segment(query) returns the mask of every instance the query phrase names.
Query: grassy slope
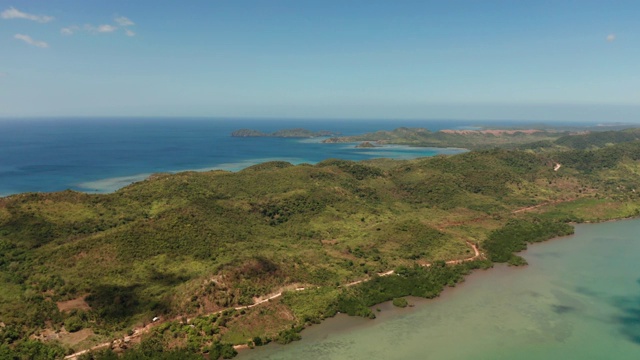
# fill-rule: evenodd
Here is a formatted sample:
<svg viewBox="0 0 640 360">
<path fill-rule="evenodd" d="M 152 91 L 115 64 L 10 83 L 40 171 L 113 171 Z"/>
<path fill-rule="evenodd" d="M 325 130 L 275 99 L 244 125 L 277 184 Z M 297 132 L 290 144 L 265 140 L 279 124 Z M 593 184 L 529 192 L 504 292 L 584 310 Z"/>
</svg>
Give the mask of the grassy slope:
<svg viewBox="0 0 640 360">
<path fill-rule="evenodd" d="M 340 307 L 356 312 L 387 295 L 380 293 L 380 286 L 400 297 L 415 278 L 428 283 L 433 275 L 408 272 L 406 283 L 388 284 L 386 278 L 356 290 L 342 291 L 335 286 L 379 272 L 421 263 L 468 257 L 467 241 L 483 244 L 488 238 L 496 254 L 522 245 L 500 243 L 500 235 L 545 227 L 527 224 L 531 221 L 593 221 L 637 215 L 640 207 L 636 190 L 640 184 L 640 143 L 628 143 L 597 150 L 580 150 L 539 155 L 518 151 L 494 150 L 406 161 L 377 161 L 362 163 L 329 159 L 314 166 L 274 162 L 257 165 L 237 173 L 219 171 L 160 175 L 107 195 L 89 195 L 69 191 L 49 194 L 22 194 L 0 199 L 0 317 L 7 327 L 1 332 L 7 343 L 9 328 L 22 338 L 38 329 L 57 328 L 74 316 L 105 339 L 160 314 L 169 317 L 185 314 L 205 314 L 231 306 L 251 304 L 254 297 L 268 294 L 284 286 L 321 287 L 317 290 L 289 294 L 272 304 L 217 318 L 209 340 L 237 342 L 255 336 L 275 336 L 282 330 L 327 316 Z M 87 294 L 91 312 L 59 313 L 54 303 Z M 176 345 L 185 346 L 188 330 L 175 329 Z M 459 281 L 459 273 L 436 275 L 446 283 Z M 514 213 L 517 209 L 542 204 L 548 205 Z M 556 160 L 564 165 L 557 173 L 552 170 Z M 508 223 L 515 218 L 528 223 Z"/>
<path fill-rule="evenodd" d="M 519 132 L 512 134 L 506 134 L 496 135 L 488 133 L 472 132 L 461 134 L 457 133 L 433 132 L 423 128 L 408 128 L 403 127 L 388 131 L 381 131 L 353 136 L 336 137 L 324 141 L 327 142 L 361 142 L 365 141 L 394 144 L 429 147 L 456 147 L 474 150 L 485 149 L 504 146 L 513 147 L 519 145 L 531 143 L 540 143 L 547 144 L 569 133 L 568 132 L 548 131 L 542 131 L 530 134 Z"/>
</svg>

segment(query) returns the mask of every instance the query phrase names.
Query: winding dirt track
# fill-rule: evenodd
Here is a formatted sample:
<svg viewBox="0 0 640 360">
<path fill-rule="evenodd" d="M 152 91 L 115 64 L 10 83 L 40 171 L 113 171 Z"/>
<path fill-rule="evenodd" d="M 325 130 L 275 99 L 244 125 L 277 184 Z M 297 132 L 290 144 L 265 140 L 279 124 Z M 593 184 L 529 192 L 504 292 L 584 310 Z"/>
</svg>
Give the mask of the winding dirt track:
<svg viewBox="0 0 640 360">
<path fill-rule="evenodd" d="M 160 322 L 156 322 L 135 329 L 132 335 L 96 345 L 88 349 L 65 356 L 65 359 L 74 360 L 86 353 L 110 347 L 115 344 L 124 343 L 128 343 L 135 339 L 139 338 L 144 334 L 149 332 L 154 327 L 160 324 Z M 283 290 L 278 291 L 278 292 L 271 294 L 267 297 L 247 306 L 232 307 L 207 314 L 209 315 L 219 314 L 230 309 L 239 310 L 252 308 L 268 302 L 283 295 Z M 483 256 L 475 244 L 467 241 L 466 243 L 474 250 L 474 255 L 468 258 L 456 260 L 451 260 L 446 262 L 447 265 L 454 265 L 475 260 Z M 369 281 L 373 278 L 369 277 L 342 285 L 344 287 L 349 287 Z M 388 276 L 396 274 L 394 270 L 391 270 L 376 274 L 379 276 Z M 296 291 L 303 291 L 309 288 L 300 287 L 293 289 Z M 433 264 L 431 262 L 421 265 L 425 267 L 429 267 Z M 191 319 L 187 319 L 188 323 Z M 237 347 L 241 347 L 244 345 L 240 345 Z M 176 318 L 171 320 L 176 320 Z"/>
</svg>

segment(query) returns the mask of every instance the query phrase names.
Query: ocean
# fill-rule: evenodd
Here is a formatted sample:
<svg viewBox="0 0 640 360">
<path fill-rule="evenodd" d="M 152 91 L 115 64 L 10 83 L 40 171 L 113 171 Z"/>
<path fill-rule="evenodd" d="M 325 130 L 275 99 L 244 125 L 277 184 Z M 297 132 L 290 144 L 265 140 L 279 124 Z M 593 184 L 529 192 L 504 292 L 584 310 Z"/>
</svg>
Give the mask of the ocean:
<svg viewBox="0 0 640 360">
<path fill-rule="evenodd" d="M 303 331 L 301 341 L 282 346 L 275 344 L 241 352 L 239 360 L 304 359 L 340 360 L 353 359 L 384 360 L 393 359 L 475 359 L 484 360 L 601 359 L 632 360 L 640 358 L 640 268 L 638 264 L 640 219 L 606 223 L 577 225 L 575 235 L 533 245 L 523 255 L 530 264 L 524 268 L 497 266 L 493 269 L 475 272 L 455 288 L 445 290 L 439 298 L 432 300 L 410 298 L 415 307 L 400 309 L 386 303 L 375 307 L 382 309 L 374 320 L 339 315 Z"/>
<path fill-rule="evenodd" d="M 434 131 L 446 128 L 472 128 L 481 124 L 471 121 L 438 120 L 418 121 L 313 120 L 243 119 L 187 119 L 175 118 L 161 119 L 133 118 L 53 118 L 49 119 L 0 119 L 0 197 L 25 192 L 49 192 L 69 189 L 94 193 L 112 192 L 135 181 L 143 180 L 153 173 L 216 169 L 236 171 L 257 163 L 273 160 L 282 160 L 294 163 L 314 163 L 330 158 L 358 160 L 380 157 L 407 159 L 458 151 L 449 149 L 431 149 L 394 146 L 371 149 L 356 149 L 354 144 L 323 144 L 317 139 L 249 138 L 232 138 L 231 131 L 247 128 L 270 132 L 282 129 L 302 127 L 312 130 L 329 130 L 351 135 L 380 130 L 391 130 L 398 127 L 425 127 Z M 494 121 L 481 123 L 497 126 L 513 126 L 515 123 Z"/>
</svg>

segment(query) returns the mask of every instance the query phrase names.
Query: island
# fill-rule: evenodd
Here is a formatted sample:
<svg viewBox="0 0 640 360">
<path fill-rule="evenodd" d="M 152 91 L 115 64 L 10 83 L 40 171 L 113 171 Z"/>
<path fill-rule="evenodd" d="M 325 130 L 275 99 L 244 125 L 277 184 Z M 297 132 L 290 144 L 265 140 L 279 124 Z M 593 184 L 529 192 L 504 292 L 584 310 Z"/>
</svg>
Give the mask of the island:
<svg viewBox="0 0 640 360">
<path fill-rule="evenodd" d="M 361 143 L 357 145 L 356 144 L 356 148 L 375 148 L 380 146 L 373 145 L 370 141 L 369 143 L 369 141 L 365 141 Z"/>
<path fill-rule="evenodd" d="M 566 150 L 576 146 L 582 149 L 590 147 L 597 148 L 606 144 L 640 139 L 640 131 L 636 128 L 617 130 L 611 130 L 602 127 L 566 129 L 545 127 L 541 128 L 465 130 L 456 130 L 446 129 L 434 132 L 423 128 L 413 128 L 401 127 L 390 131 L 380 131 L 359 135 L 351 136 L 333 137 L 323 140 L 323 143 L 338 143 L 367 142 L 379 144 L 393 144 L 426 147 L 456 147 L 474 150 L 479 150 L 499 147 L 509 149 L 527 149 Z M 581 145 L 574 144 L 582 141 Z"/>
<path fill-rule="evenodd" d="M 237 172 L 219 171 L 160 174 L 108 194 L 89 194 L 72 191 L 19 194 L 0 198 L 0 355 L 4 358 L 33 358 L 31 354 L 48 354 L 49 358 L 79 358 L 92 350 L 92 359 L 112 359 L 115 352 L 127 351 L 138 359 L 166 358 L 187 359 L 232 357 L 238 348 L 260 346 L 273 341 L 285 344 L 299 339 L 301 329 L 338 313 L 375 318 L 375 304 L 411 296 L 434 298 L 445 288 L 460 283 L 468 273 L 500 263 L 521 266 L 527 262 L 516 254 L 531 243 L 573 233 L 572 223 L 597 222 L 640 215 L 640 146 L 637 130 L 552 135 L 546 132 L 502 134 L 437 132 L 438 136 L 541 136 L 535 145 L 517 142 L 509 147 L 473 150 L 466 153 L 409 160 L 379 159 L 359 162 L 331 159 L 313 165 L 267 162 Z M 432 132 L 403 130 L 397 140 L 430 138 Z"/>
<path fill-rule="evenodd" d="M 336 136 L 340 133 L 329 131 L 324 130 L 318 131 L 313 131 L 301 128 L 295 128 L 293 129 L 288 129 L 280 130 L 270 133 L 266 133 L 258 130 L 248 129 L 242 129 L 234 131 L 231 134 L 232 137 L 268 137 L 291 138 L 306 138 L 323 137 Z"/>
</svg>

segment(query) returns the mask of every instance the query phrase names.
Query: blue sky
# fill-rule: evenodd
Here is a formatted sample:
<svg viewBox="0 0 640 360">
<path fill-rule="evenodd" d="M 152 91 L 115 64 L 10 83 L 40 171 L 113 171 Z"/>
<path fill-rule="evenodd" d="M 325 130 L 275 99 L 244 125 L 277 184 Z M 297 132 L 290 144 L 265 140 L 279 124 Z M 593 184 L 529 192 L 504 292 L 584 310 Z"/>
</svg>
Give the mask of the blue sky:
<svg viewBox="0 0 640 360">
<path fill-rule="evenodd" d="M 0 0 L 0 117 L 59 116 L 182 116 L 332 118 L 418 118 L 640 121 L 640 1 L 541 1 L 376 1 L 301 1 L 161 1 L 98 1 Z"/>
</svg>

